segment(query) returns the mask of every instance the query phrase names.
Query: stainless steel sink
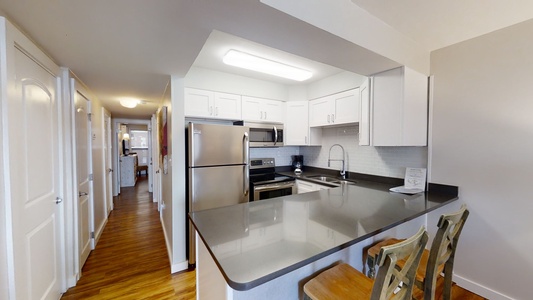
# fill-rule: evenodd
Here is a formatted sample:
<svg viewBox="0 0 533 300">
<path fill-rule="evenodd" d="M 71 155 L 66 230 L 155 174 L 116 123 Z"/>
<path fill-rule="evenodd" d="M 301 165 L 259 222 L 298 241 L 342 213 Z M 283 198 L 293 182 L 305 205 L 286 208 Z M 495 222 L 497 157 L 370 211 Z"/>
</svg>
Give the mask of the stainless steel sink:
<svg viewBox="0 0 533 300">
<path fill-rule="evenodd" d="M 318 180 L 326 182 L 334 182 L 339 181 L 339 179 L 335 177 L 326 176 L 322 175 L 312 175 L 314 176 L 309 176 L 307 177 L 316 180 Z"/>
<path fill-rule="evenodd" d="M 323 175 L 310 175 L 312 176 L 307 176 L 307 178 L 311 179 L 325 182 L 337 185 L 341 185 L 346 184 L 351 185 L 355 184 L 355 181 L 351 181 L 342 179 L 335 177 Z"/>
</svg>

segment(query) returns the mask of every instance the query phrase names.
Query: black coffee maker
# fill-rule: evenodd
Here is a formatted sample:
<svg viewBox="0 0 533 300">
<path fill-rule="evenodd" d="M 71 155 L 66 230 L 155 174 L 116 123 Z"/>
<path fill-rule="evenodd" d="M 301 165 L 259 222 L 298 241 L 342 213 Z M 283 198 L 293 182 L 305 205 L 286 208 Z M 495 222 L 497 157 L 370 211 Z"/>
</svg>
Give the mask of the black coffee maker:
<svg viewBox="0 0 533 300">
<path fill-rule="evenodd" d="M 301 172 L 303 167 L 303 155 L 292 155 L 292 170 L 294 170 L 296 172 Z"/>
</svg>

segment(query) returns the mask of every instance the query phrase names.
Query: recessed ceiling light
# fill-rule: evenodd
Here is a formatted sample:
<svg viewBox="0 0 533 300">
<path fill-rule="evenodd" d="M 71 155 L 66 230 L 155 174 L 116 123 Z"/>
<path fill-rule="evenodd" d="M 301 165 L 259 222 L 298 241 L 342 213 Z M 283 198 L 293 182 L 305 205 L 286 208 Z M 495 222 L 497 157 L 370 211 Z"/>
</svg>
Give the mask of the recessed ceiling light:
<svg viewBox="0 0 533 300">
<path fill-rule="evenodd" d="M 226 54 L 223 59 L 223 63 L 230 65 L 246 69 L 264 73 L 297 81 L 303 81 L 309 79 L 313 75 L 312 72 L 282 63 L 271 60 L 246 53 L 231 49 Z"/>
<path fill-rule="evenodd" d="M 134 108 L 139 104 L 139 100 L 130 98 L 122 98 L 121 100 L 120 98 L 120 103 L 123 107 L 130 108 Z"/>
</svg>

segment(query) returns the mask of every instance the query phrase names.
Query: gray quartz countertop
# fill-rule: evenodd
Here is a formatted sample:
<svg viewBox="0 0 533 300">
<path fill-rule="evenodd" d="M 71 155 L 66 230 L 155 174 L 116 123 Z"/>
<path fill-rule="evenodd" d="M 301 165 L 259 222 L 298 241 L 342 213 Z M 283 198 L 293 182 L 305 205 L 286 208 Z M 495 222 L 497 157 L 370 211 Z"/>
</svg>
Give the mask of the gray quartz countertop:
<svg viewBox="0 0 533 300">
<path fill-rule="evenodd" d="M 428 192 L 412 195 L 407 195 L 388 192 L 393 185 L 373 182 L 357 181 L 355 185 L 347 185 L 319 191 L 264 200 L 190 213 L 189 217 L 230 287 L 237 290 L 247 290 L 276 278 L 383 231 L 425 214 L 458 199 L 456 195 L 433 193 Z M 321 231 L 334 232 L 335 239 L 324 239 L 319 236 Z"/>
</svg>

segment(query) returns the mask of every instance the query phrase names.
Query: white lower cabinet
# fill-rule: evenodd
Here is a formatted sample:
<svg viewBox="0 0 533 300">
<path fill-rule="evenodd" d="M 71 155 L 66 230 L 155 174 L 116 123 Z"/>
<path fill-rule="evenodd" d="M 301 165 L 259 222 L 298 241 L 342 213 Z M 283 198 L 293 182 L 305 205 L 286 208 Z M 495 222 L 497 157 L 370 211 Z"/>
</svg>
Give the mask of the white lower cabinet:
<svg viewBox="0 0 533 300">
<path fill-rule="evenodd" d="M 326 189 L 330 189 L 331 187 L 330 186 L 318 184 L 303 180 L 296 180 L 297 190 L 297 194 L 316 191 Z"/>
</svg>

